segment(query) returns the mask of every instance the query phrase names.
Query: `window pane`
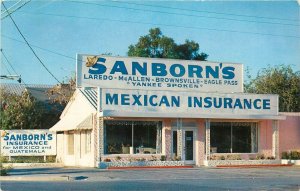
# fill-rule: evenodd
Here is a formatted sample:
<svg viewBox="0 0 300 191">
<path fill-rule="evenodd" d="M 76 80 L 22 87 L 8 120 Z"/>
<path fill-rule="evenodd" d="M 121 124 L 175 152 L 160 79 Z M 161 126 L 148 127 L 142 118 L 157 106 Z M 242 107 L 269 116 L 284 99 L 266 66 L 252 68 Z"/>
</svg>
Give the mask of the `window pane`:
<svg viewBox="0 0 300 191">
<path fill-rule="evenodd" d="M 251 123 L 232 123 L 232 152 L 235 153 L 251 153 Z"/>
<path fill-rule="evenodd" d="M 68 139 L 68 155 L 73 155 L 74 153 L 74 134 L 72 133 L 73 134 L 69 134 L 67 135 Z"/>
<path fill-rule="evenodd" d="M 127 122 L 106 122 L 106 132 L 105 130 L 106 136 L 106 142 L 105 153 L 108 154 L 129 154 L 129 149 L 132 145 L 132 124 Z"/>
<path fill-rule="evenodd" d="M 227 122 L 221 123 L 216 122 L 212 122 L 210 127 L 211 145 L 211 149 L 215 150 L 214 151 L 214 152 L 221 153 L 230 153 L 231 151 L 231 123 Z"/>
<path fill-rule="evenodd" d="M 86 131 L 85 144 L 86 148 L 85 149 L 85 153 L 87 153 L 91 152 L 91 131 Z"/>
<path fill-rule="evenodd" d="M 136 153 L 145 154 L 151 154 L 160 153 L 160 148 L 157 147 L 161 147 L 160 146 L 159 142 L 161 142 L 160 137 L 160 133 L 161 129 L 156 122 L 145 122 L 147 123 L 139 122 L 135 122 L 134 125 L 134 145 L 135 151 Z"/>
<path fill-rule="evenodd" d="M 173 145 L 172 143 L 173 147 L 173 155 L 174 153 L 176 157 L 177 155 L 177 131 L 173 131 L 173 138 L 172 136 L 173 140 Z"/>
</svg>

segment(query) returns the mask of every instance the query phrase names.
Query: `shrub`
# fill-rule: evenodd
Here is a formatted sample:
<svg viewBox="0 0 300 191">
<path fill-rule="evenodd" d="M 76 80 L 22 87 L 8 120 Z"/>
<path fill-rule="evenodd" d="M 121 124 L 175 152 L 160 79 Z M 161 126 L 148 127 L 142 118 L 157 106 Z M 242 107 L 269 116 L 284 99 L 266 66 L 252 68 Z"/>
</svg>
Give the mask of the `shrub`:
<svg viewBox="0 0 300 191">
<path fill-rule="evenodd" d="M 227 155 L 226 160 L 241 160 L 241 156 L 239 155 Z"/>
<path fill-rule="evenodd" d="M 1 155 L 0 156 L 0 163 L 2 164 L 3 163 L 7 163 L 8 161 L 8 157 Z"/>
<path fill-rule="evenodd" d="M 166 156 L 164 155 L 162 155 L 160 159 L 160 161 L 166 161 Z"/>
<path fill-rule="evenodd" d="M 281 160 L 282 159 L 289 159 L 289 153 L 287 152 L 282 152 Z"/>
<path fill-rule="evenodd" d="M 298 151 L 291 151 L 289 152 L 282 152 L 282 157 L 280 158 L 284 159 L 297 160 L 299 160 L 300 158 L 300 152 Z"/>
<path fill-rule="evenodd" d="M 265 159 L 265 158 L 264 154 L 258 154 L 256 157 L 257 160 L 261 160 Z"/>
<path fill-rule="evenodd" d="M 157 160 L 156 156 L 152 155 L 151 156 L 150 162 L 151 161 L 156 161 Z"/>
<path fill-rule="evenodd" d="M 136 161 L 141 162 L 143 162 L 147 160 L 144 158 L 137 158 Z"/>
<path fill-rule="evenodd" d="M 275 160 L 275 157 L 273 156 L 268 156 L 267 159 L 270 160 Z"/>
<path fill-rule="evenodd" d="M 111 159 L 107 158 L 106 159 L 105 157 L 104 162 L 111 162 Z"/>
<path fill-rule="evenodd" d="M 117 161 L 120 161 L 121 159 L 120 155 L 119 157 L 118 155 L 116 158 Z"/>
<path fill-rule="evenodd" d="M 222 155 L 218 157 L 218 160 L 225 160 L 226 158 L 226 157 Z"/>
<path fill-rule="evenodd" d="M 290 159 L 293 160 L 299 160 L 300 158 L 300 152 L 296 151 L 291 151 L 290 154 Z"/>
<path fill-rule="evenodd" d="M 46 162 L 48 163 L 52 163 L 56 162 L 56 156 L 46 156 Z"/>
</svg>

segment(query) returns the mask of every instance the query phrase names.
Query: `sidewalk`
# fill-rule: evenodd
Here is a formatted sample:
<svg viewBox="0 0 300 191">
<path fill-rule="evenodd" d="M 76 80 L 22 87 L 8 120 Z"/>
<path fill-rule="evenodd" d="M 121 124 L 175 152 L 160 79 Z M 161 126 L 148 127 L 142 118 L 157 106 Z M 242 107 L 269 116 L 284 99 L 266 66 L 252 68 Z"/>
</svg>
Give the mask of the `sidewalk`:
<svg viewBox="0 0 300 191">
<path fill-rule="evenodd" d="M 17 167 L 12 169 L 8 172 L 8 176 L 0 176 L 0 181 L 65 181 L 76 180 L 80 180 L 88 178 L 87 176 L 83 176 L 83 174 L 92 173 L 98 172 L 103 170 L 91 168 L 77 168 L 55 167 Z"/>
</svg>

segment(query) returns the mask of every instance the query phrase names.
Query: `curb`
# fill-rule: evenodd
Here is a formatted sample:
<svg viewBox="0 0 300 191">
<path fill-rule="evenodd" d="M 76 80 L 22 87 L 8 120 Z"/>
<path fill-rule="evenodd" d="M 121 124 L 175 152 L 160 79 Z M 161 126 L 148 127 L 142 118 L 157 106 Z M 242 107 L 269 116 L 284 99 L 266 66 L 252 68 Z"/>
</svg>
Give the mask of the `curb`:
<svg viewBox="0 0 300 191">
<path fill-rule="evenodd" d="M 106 169 L 111 170 L 136 170 L 151 169 L 171 169 L 186 168 L 194 168 L 194 166 L 135 166 L 131 167 L 109 167 Z"/>
<path fill-rule="evenodd" d="M 70 177 L 68 176 L 0 176 L 0 181 L 69 181 L 70 179 Z"/>
<path fill-rule="evenodd" d="M 269 164 L 267 165 L 219 165 L 215 167 L 220 168 L 259 168 L 274 167 L 289 167 L 294 165 L 290 164 Z"/>
</svg>

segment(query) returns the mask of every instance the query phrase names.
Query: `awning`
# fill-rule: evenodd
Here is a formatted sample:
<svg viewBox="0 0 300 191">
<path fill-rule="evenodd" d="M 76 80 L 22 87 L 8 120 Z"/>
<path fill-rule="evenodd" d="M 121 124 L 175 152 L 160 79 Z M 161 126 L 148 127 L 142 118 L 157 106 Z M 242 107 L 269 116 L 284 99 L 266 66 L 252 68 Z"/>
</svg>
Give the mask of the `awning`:
<svg viewBox="0 0 300 191">
<path fill-rule="evenodd" d="M 206 119 L 251 119 L 256 120 L 254 119 L 261 120 L 265 119 L 272 120 L 285 120 L 287 116 L 281 115 L 248 115 L 228 114 L 206 114 L 184 113 L 180 113 L 160 112 L 146 112 L 148 113 L 142 112 L 131 112 L 125 111 L 107 110 L 103 110 L 100 114 L 104 117 L 141 117 L 146 118 L 144 117 L 153 118 L 196 118 L 201 119 L 199 118 Z"/>
<path fill-rule="evenodd" d="M 93 114 L 90 114 L 89 116 L 78 125 L 77 126 L 76 130 L 88 130 L 92 129 L 93 121 Z"/>
<path fill-rule="evenodd" d="M 51 131 L 64 131 L 75 130 L 92 129 L 92 114 L 91 113 L 84 115 L 80 115 L 70 114 L 64 117 L 49 130 Z"/>
</svg>

